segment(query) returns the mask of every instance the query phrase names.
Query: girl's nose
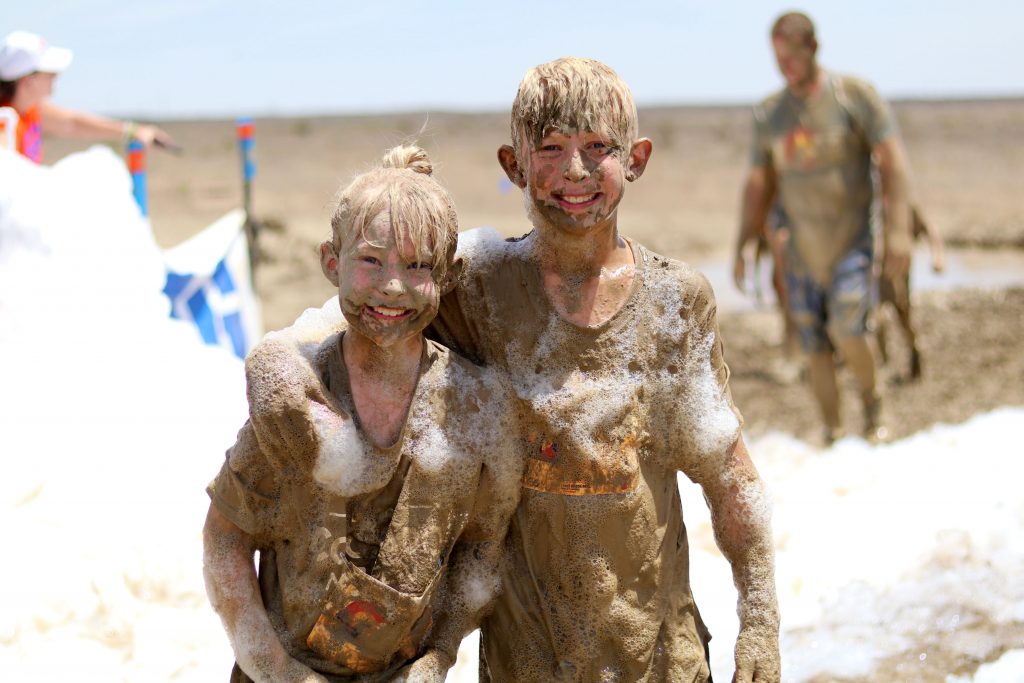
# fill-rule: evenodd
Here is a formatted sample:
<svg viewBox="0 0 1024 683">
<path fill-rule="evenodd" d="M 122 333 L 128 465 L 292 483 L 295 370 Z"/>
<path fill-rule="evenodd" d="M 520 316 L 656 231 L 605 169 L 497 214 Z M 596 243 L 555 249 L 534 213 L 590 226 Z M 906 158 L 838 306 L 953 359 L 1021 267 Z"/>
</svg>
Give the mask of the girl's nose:
<svg viewBox="0 0 1024 683">
<path fill-rule="evenodd" d="M 402 294 L 404 289 L 402 281 L 396 277 L 391 277 L 386 281 L 382 290 L 384 294 L 395 296 Z"/>
</svg>

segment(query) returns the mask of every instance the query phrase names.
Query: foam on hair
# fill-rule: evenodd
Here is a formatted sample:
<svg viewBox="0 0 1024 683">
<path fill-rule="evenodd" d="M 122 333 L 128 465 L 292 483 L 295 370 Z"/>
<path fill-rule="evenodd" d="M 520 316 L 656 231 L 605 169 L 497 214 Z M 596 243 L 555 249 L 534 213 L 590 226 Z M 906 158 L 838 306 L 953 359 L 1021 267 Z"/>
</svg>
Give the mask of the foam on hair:
<svg viewBox="0 0 1024 683">
<path fill-rule="evenodd" d="M 524 145 L 537 144 L 551 128 L 597 132 L 611 141 L 618 152 L 627 154 L 637 138 L 638 118 L 635 104 L 629 88 L 613 69 L 597 60 L 573 57 L 565 57 L 531 68 L 523 77 L 512 106 L 511 133 L 514 148 L 518 154 Z"/>
<path fill-rule="evenodd" d="M 453 200 L 445 188 L 432 177 L 433 165 L 425 150 L 412 144 L 397 146 L 386 151 L 377 167 L 354 178 L 339 194 L 338 203 L 331 220 L 333 242 L 339 251 L 348 247 L 356 236 L 364 236 L 367 227 L 379 214 L 388 213 L 396 240 L 400 245 L 407 237 L 412 243 L 418 260 L 430 262 L 440 274 L 444 273 L 453 260 L 458 230 L 457 214 Z"/>
</svg>

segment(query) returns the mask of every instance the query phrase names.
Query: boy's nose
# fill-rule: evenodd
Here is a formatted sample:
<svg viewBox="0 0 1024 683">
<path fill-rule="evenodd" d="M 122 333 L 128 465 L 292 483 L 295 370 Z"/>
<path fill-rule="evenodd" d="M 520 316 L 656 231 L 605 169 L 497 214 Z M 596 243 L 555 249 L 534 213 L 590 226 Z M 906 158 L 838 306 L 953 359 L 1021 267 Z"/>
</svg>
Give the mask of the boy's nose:
<svg viewBox="0 0 1024 683">
<path fill-rule="evenodd" d="M 569 160 L 563 176 L 568 180 L 575 182 L 583 179 L 588 175 L 587 170 L 584 164 L 582 156 L 578 149 L 573 151 Z"/>
</svg>

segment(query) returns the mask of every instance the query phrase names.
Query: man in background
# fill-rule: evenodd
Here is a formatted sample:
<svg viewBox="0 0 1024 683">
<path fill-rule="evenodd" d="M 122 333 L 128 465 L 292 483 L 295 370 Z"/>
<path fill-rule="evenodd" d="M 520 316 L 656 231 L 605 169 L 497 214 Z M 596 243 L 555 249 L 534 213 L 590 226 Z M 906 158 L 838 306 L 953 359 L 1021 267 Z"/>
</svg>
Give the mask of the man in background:
<svg viewBox="0 0 1024 683">
<path fill-rule="evenodd" d="M 857 379 L 864 416 L 863 434 L 870 439 L 884 438 L 874 356 L 868 342 L 868 319 L 873 301 L 872 165 L 876 165 L 880 180 L 885 268 L 900 277 L 908 268 L 910 249 L 908 190 L 904 156 L 891 110 L 870 84 L 858 78 L 831 73 L 819 66 L 816 56 L 818 46 L 812 21 L 803 13 L 793 12 L 780 16 L 771 29 L 772 47 L 786 86 L 754 108 L 754 139 L 750 167 L 743 193 L 740 229 L 735 252 L 734 278 L 742 290 L 745 273 L 744 247 L 755 238 L 776 198 L 789 220 L 789 236 L 783 260 L 789 311 L 798 328 L 801 346 L 808 359 L 808 376 L 825 425 L 826 445 L 843 435 L 834 354 L 838 352 Z"/>
</svg>

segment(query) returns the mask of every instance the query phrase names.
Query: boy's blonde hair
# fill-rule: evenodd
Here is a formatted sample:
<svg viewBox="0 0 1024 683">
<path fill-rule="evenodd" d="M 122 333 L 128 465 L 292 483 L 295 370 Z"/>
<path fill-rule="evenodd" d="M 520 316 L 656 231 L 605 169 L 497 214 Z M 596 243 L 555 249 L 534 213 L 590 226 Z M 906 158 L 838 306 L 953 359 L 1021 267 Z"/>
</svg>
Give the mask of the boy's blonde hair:
<svg viewBox="0 0 1024 683">
<path fill-rule="evenodd" d="M 423 148 L 410 144 L 397 146 L 386 151 L 378 167 L 359 175 L 341 192 L 331 221 L 334 249 L 339 253 L 346 248 L 356 236 L 364 237 L 367 226 L 381 213 L 388 213 L 396 243 L 401 244 L 407 236 L 415 248 L 417 260 L 431 262 L 436 272 L 443 276 L 453 261 L 457 241 L 458 225 L 454 203 L 448 191 L 432 177 L 433 165 Z"/>
<path fill-rule="evenodd" d="M 613 69 L 597 60 L 573 57 L 564 57 L 529 69 L 522 79 L 512 106 L 511 123 L 512 145 L 518 156 L 529 143 L 536 146 L 551 129 L 590 131 L 598 133 L 610 141 L 618 153 L 628 154 L 638 136 L 638 118 L 635 104 L 629 88 Z"/>
</svg>

